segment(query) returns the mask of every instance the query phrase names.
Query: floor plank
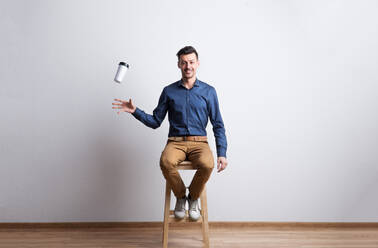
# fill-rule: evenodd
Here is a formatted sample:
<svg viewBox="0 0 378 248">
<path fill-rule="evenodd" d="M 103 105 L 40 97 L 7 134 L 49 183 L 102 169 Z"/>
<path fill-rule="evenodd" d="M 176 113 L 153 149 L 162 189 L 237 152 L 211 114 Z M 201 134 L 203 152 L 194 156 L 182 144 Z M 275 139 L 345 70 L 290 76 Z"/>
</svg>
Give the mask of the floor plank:
<svg viewBox="0 0 378 248">
<path fill-rule="evenodd" d="M 299 227 L 281 228 L 244 226 L 238 227 L 219 226 L 210 228 L 210 241 L 211 247 L 270 248 L 341 248 L 378 248 L 378 228 L 339 228 L 335 227 L 329 228 L 303 228 Z M 162 231 L 161 227 L 154 226 L 150 227 L 58 227 L 36 228 L 29 227 L 23 228 L 0 228 L 0 248 L 21 248 L 26 247 L 51 248 L 96 247 L 100 248 L 117 247 L 121 248 L 126 247 L 141 247 L 152 248 L 161 247 L 161 243 Z M 172 226 L 169 232 L 169 247 L 173 247 L 181 248 L 202 247 L 202 236 L 201 229 L 197 226 L 188 227 L 180 226 Z"/>
</svg>

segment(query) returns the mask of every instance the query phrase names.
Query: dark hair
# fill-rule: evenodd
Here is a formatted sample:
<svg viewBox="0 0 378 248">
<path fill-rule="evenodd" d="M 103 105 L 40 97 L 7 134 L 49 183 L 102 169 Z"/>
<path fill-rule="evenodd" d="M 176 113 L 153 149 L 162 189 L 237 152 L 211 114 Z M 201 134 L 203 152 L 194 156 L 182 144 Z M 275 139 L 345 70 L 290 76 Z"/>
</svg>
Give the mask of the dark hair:
<svg viewBox="0 0 378 248">
<path fill-rule="evenodd" d="M 185 55 L 193 53 L 195 53 L 197 60 L 198 58 L 198 54 L 194 47 L 190 46 L 186 46 L 184 47 L 178 51 L 178 53 L 176 54 L 179 60 L 180 58 L 181 55 Z"/>
</svg>

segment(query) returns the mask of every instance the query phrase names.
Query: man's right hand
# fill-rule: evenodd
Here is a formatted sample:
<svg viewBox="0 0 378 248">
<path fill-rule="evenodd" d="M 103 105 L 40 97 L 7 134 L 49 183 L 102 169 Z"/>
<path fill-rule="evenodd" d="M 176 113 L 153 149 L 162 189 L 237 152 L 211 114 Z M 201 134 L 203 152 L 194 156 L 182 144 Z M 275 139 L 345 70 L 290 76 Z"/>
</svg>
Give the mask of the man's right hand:
<svg viewBox="0 0 378 248">
<path fill-rule="evenodd" d="M 134 113 L 136 109 L 136 106 L 133 104 L 131 99 L 128 100 L 130 101 L 125 101 L 118 99 L 114 99 L 114 101 L 119 101 L 117 102 L 112 103 L 112 105 L 119 105 L 117 106 L 113 106 L 112 109 L 119 109 L 121 110 L 117 112 L 118 115 L 121 111 L 122 112 Z"/>
</svg>

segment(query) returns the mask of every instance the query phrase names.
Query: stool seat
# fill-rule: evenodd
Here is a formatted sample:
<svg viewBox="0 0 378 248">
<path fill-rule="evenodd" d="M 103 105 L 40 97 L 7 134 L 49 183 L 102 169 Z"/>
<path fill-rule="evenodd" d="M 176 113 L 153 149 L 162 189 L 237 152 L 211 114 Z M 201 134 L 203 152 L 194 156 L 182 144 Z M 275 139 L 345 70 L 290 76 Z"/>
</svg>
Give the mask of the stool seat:
<svg viewBox="0 0 378 248">
<path fill-rule="evenodd" d="M 165 201 L 164 213 L 163 234 L 163 247 L 166 248 L 168 247 L 168 239 L 169 223 L 176 222 L 201 223 L 202 227 L 203 243 L 205 247 L 209 247 L 209 236 L 208 215 L 207 204 L 206 185 L 204 188 L 200 196 L 200 208 L 201 218 L 196 221 L 190 221 L 187 210 L 184 218 L 180 220 L 174 217 L 174 210 L 170 210 L 171 193 L 171 189 L 170 184 L 166 180 Z M 193 162 L 187 161 L 183 161 L 177 166 L 178 170 L 197 170 L 197 166 L 192 163 Z"/>
<path fill-rule="evenodd" d="M 186 161 L 181 162 L 178 166 L 178 169 L 181 170 L 195 170 L 198 168 L 190 161 L 184 160 Z"/>
</svg>

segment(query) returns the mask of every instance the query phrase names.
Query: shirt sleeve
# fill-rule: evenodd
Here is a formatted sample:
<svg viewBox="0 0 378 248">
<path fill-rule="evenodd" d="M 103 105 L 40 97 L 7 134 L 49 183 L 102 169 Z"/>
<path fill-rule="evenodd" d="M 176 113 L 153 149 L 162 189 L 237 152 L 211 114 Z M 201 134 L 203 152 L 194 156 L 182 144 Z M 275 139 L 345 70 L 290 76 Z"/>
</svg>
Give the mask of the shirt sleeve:
<svg viewBox="0 0 378 248">
<path fill-rule="evenodd" d="M 137 107 L 134 113 L 132 113 L 133 116 L 147 126 L 154 129 L 159 128 L 166 115 L 168 108 L 168 98 L 166 93 L 166 89 L 164 88 L 160 96 L 159 100 L 158 105 L 153 111 L 153 115 L 151 115 L 146 113 L 142 110 Z"/>
<path fill-rule="evenodd" d="M 224 125 L 220 111 L 219 106 L 217 95 L 215 88 L 212 88 L 210 92 L 209 107 L 209 114 L 210 120 L 212 124 L 216 143 L 217 155 L 219 157 L 226 157 L 227 145 L 227 141 L 225 133 L 225 129 Z"/>
</svg>

